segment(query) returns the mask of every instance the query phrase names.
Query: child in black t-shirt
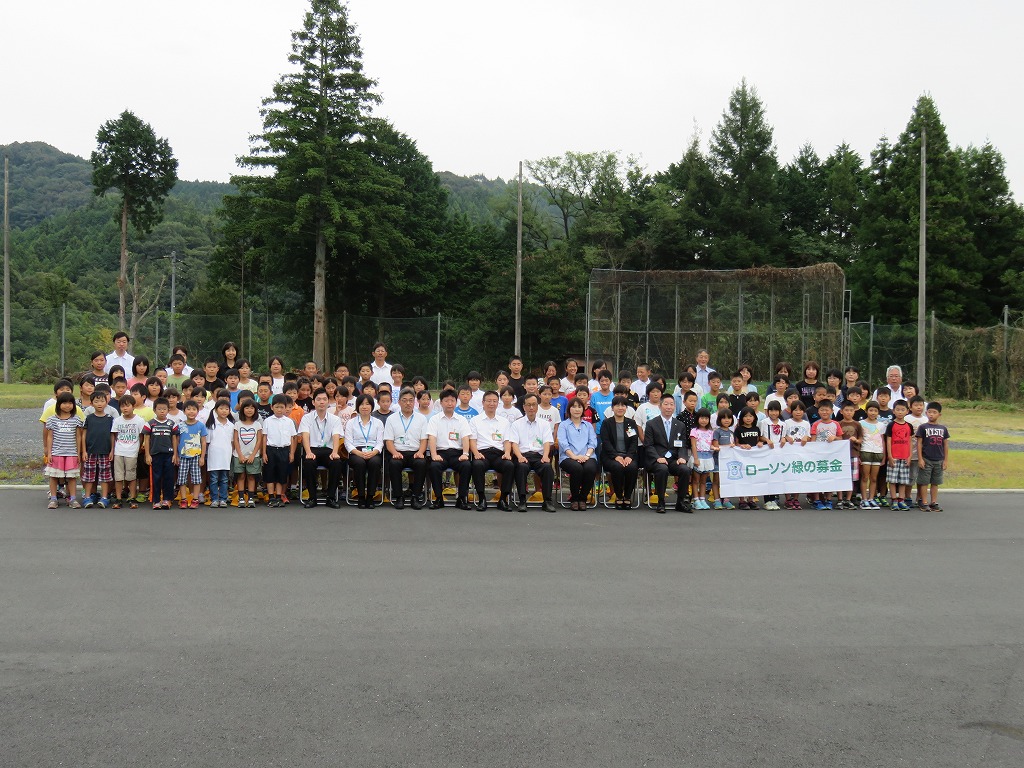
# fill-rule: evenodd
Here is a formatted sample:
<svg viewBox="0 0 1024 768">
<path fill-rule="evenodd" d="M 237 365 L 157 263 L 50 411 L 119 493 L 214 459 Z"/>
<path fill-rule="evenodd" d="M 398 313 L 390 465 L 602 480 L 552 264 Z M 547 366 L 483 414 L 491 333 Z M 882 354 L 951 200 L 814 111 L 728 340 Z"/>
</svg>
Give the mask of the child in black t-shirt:
<svg viewBox="0 0 1024 768">
<path fill-rule="evenodd" d="M 97 504 L 104 509 L 108 507 L 109 486 L 113 482 L 112 469 L 112 458 L 114 442 L 112 435 L 113 417 L 106 413 L 107 400 L 105 391 L 95 390 L 92 395 L 92 402 L 95 412 L 85 416 L 85 454 L 83 458 L 82 473 L 84 507 L 89 508 Z M 101 491 L 98 497 L 94 494 L 98 485 Z"/>
<path fill-rule="evenodd" d="M 743 449 L 748 449 L 756 447 L 767 441 L 763 436 L 757 422 L 757 413 L 752 407 L 743 407 L 740 411 L 737 425 L 734 434 L 734 441 L 737 446 Z M 748 509 L 752 510 L 759 509 L 757 497 L 752 496 L 748 497 L 741 497 L 737 505 L 737 509 Z"/>
</svg>

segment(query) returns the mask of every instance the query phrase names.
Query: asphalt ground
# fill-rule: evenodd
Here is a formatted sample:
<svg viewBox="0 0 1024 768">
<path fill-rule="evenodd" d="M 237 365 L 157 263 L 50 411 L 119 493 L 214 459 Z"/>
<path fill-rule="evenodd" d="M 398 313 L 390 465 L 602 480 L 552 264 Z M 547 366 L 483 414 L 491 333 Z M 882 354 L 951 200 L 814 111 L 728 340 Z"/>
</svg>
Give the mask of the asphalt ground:
<svg viewBox="0 0 1024 768">
<path fill-rule="evenodd" d="M 945 513 L 873 511 L 728 511 L 659 515 L 646 511 L 518 513 L 344 509 L 152 511 L 44 509 L 44 492 L 7 490 L 0 494 L 0 764 L 7 766 L 851 766 L 1024 766 L 1023 515 L 1019 494 L 948 495 Z"/>
</svg>

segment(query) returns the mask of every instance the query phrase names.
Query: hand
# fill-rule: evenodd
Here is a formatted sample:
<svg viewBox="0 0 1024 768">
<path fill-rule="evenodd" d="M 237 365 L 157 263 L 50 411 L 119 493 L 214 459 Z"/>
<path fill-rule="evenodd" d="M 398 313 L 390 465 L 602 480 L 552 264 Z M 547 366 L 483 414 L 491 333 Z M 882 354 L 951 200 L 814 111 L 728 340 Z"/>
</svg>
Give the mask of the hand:
<svg viewBox="0 0 1024 768">
<path fill-rule="evenodd" d="M 577 461 L 581 464 L 586 463 L 587 459 L 589 458 L 585 455 L 578 455 L 574 457 L 576 461 Z"/>
<path fill-rule="evenodd" d="M 179 465 L 180 461 L 179 457 L 177 453 L 173 453 L 175 454 L 172 454 L 172 464 L 176 466 Z"/>
<path fill-rule="evenodd" d="M 829 434 L 827 437 L 827 442 L 830 443 L 834 441 L 835 440 L 835 436 L 833 434 Z"/>
<path fill-rule="evenodd" d="M 678 459 L 677 460 L 677 465 L 681 465 L 685 463 L 686 460 L 681 458 L 680 458 Z"/>
<path fill-rule="evenodd" d="M 402 455 L 401 453 L 396 451 L 392 451 L 391 454 L 392 459 L 396 460 L 400 460 L 402 459 Z"/>
<path fill-rule="evenodd" d="M 303 457 L 307 460 L 315 460 L 315 455 L 311 452 L 313 451 L 306 451 Z"/>
<path fill-rule="evenodd" d="M 470 457 L 469 456 L 465 451 L 459 456 L 459 461 L 468 461 Z"/>
<path fill-rule="evenodd" d="M 268 463 L 268 455 L 265 453 L 263 453 L 262 456 L 262 460 L 264 464 Z"/>
<path fill-rule="evenodd" d="M 329 456 L 329 460 L 335 461 L 340 459 L 340 456 L 337 451 L 332 451 Z M 365 458 L 369 458 L 368 454 Z"/>
<path fill-rule="evenodd" d="M 630 457 L 624 457 L 623 466 L 630 466 L 633 462 L 632 458 Z"/>
<path fill-rule="evenodd" d="M 894 460 L 890 458 L 887 463 L 890 468 L 894 467 Z"/>
<path fill-rule="evenodd" d="M 519 456 L 519 462 L 522 464 L 528 464 L 528 461 L 525 456 L 521 456 L 520 458 Z"/>
<path fill-rule="evenodd" d="M 921 469 L 925 469 L 925 463 L 923 459 L 920 459 L 918 463 L 919 468 Z"/>
<path fill-rule="evenodd" d="M 768 439 L 767 444 L 770 449 L 774 449 L 774 444 L 770 439 L 769 441 Z"/>
<path fill-rule="evenodd" d="M 48 453 L 44 453 L 43 461 L 44 465 L 50 465 L 50 461 L 51 457 Z"/>
<path fill-rule="evenodd" d="M 479 451 L 475 451 L 473 454 L 473 458 L 477 460 L 484 460 L 484 455 Z"/>
<path fill-rule="evenodd" d="M 205 458 L 204 456 L 200 456 L 199 461 L 199 466 L 202 467 L 205 465 Z"/>
<path fill-rule="evenodd" d="M 750 450 L 751 446 L 744 444 L 736 446 L 741 449 L 746 450 Z"/>
<path fill-rule="evenodd" d="M 668 465 L 668 460 L 663 457 L 659 457 L 656 463 Z"/>
<path fill-rule="evenodd" d="M 147 465 L 151 465 L 152 463 L 152 456 L 148 454 L 146 456 L 146 461 Z"/>
<path fill-rule="evenodd" d="M 434 462 L 442 462 L 443 458 L 439 455 L 435 454 L 432 458 Z"/>
<path fill-rule="evenodd" d="M 425 458 L 425 454 L 421 451 L 418 451 L 414 453 L 414 458 L 416 459 L 420 459 Z"/>
</svg>

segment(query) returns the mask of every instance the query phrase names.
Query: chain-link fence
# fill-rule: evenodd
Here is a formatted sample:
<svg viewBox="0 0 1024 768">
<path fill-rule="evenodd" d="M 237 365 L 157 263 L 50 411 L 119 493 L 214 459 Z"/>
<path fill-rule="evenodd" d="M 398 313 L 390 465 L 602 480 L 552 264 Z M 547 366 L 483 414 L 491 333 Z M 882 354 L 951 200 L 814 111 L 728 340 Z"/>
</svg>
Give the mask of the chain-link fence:
<svg viewBox="0 0 1024 768">
<path fill-rule="evenodd" d="M 1024 399 L 1024 330 L 1009 321 L 1008 313 L 1003 324 L 971 329 L 950 325 L 937 320 L 933 314 L 926 328 L 925 382 L 929 394 L 969 400 L 992 399 L 1017 402 Z M 850 364 L 858 367 L 862 376 L 873 385 L 879 385 L 884 380 L 886 367 L 896 363 L 903 369 L 905 380 L 921 380 L 916 364 L 917 323 L 893 325 L 877 324 L 872 321 L 850 323 Z"/>
<path fill-rule="evenodd" d="M 632 368 L 639 362 L 650 362 L 655 368 L 671 374 L 693 360 L 698 348 L 708 349 L 712 361 L 730 370 L 748 362 L 758 378 L 767 379 L 778 361 L 787 360 L 797 367 L 803 360 L 814 359 L 824 366 L 839 366 L 845 359 L 845 280 L 842 270 L 833 263 L 798 269 L 781 269 L 658 271 L 593 270 L 590 284 L 586 336 L 587 359 L 603 358 L 611 369 Z"/>
</svg>

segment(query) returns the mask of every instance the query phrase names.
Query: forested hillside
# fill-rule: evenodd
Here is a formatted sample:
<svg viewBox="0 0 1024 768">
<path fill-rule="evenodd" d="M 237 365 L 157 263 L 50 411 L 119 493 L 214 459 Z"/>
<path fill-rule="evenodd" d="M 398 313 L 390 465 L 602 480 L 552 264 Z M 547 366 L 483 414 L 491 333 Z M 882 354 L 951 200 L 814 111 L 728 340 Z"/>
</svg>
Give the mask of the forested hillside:
<svg viewBox="0 0 1024 768">
<path fill-rule="evenodd" d="M 529 181 L 524 187 L 524 348 L 536 359 L 581 349 L 588 275 L 593 268 L 656 269 L 728 269 L 835 262 L 844 268 L 855 318 L 898 323 L 914 318 L 916 297 L 920 133 L 927 128 L 929 304 L 941 320 L 968 326 L 996 322 L 1004 305 L 1024 307 L 1024 214 L 1009 190 L 1000 151 L 991 145 L 950 146 L 936 104 L 924 96 L 911 108 L 906 129 L 895 139 L 883 137 L 867 159 L 843 145 L 821 152 L 808 145 L 789 161 L 778 158 L 766 108 L 745 81 L 735 89 L 707 143 L 693 140 L 682 158 L 665 169 L 649 169 L 613 152 L 571 152 L 525 162 Z M 356 236 L 327 243 L 328 311 L 333 323 L 342 315 L 431 318 L 443 314 L 459 341 L 450 364 L 453 370 L 479 365 L 495 367 L 512 347 L 516 205 L 516 181 L 435 171 L 412 139 L 384 121 L 369 121 L 370 158 L 388 173 L 347 202 L 357 214 Z M 16 359 L 22 377 L 56 368 L 55 319 L 65 304 L 74 322 L 73 354 L 108 345 L 116 308 L 119 229 L 116 199 L 92 194 L 90 162 L 32 141 L 1 148 L 11 160 L 12 280 Z M 275 315 L 285 326 L 309 326 L 313 248 L 303 229 L 259 219 L 252 194 L 227 183 L 178 181 L 165 204 L 165 219 L 143 238 L 133 231 L 128 241 L 145 299 L 168 320 L 170 253 L 176 253 L 178 314 L 239 316 L 250 309 Z"/>
</svg>

